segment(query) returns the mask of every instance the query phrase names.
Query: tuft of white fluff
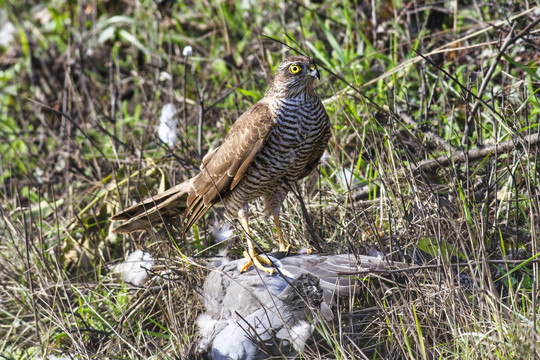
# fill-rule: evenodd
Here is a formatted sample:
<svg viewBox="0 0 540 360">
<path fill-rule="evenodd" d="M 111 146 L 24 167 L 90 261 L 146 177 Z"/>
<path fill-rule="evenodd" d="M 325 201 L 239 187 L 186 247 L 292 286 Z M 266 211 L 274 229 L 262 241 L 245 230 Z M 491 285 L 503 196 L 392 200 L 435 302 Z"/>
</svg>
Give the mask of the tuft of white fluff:
<svg viewBox="0 0 540 360">
<path fill-rule="evenodd" d="M 323 166 L 329 161 L 330 157 L 330 156 L 327 151 L 324 151 L 324 152 L 319 161 L 320 165 Z"/>
<path fill-rule="evenodd" d="M 158 136 L 162 141 L 170 146 L 174 146 L 178 141 L 178 137 L 176 115 L 177 110 L 173 104 L 165 104 L 162 109 L 160 119 L 160 124 L 158 130 Z"/>
<path fill-rule="evenodd" d="M 189 45 L 188 45 L 183 48 L 182 54 L 184 57 L 188 57 L 192 55 L 193 53 L 193 48 Z"/>
<path fill-rule="evenodd" d="M 50 355 L 45 359 L 50 360 L 68 360 L 81 359 L 81 357 L 73 354 L 68 354 L 66 355 L 59 355 L 61 356 L 54 355 Z"/>
<path fill-rule="evenodd" d="M 121 277 L 124 282 L 132 284 L 136 286 L 142 286 L 146 281 L 148 277 L 148 271 L 154 266 L 154 260 L 150 254 L 141 250 L 136 250 L 129 255 L 124 262 L 118 265 L 114 268 L 113 272 L 121 274 Z"/>
<path fill-rule="evenodd" d="M 347 168 L 341 168 L 337 174 L 337 179 L 342 188 L 345 189 L 353 188 L 362 184 L 362 182 L 355 173 L 355 172 Z"/>
<path fill-rule="evenodd" d="M 233 235 L 233 230 L 228 223 L 223 224 L 223 226 L 219 226 L 221 225 L 216 221 L 211 225 L 210 230 L 215 238 L 217 243 L 219 243 L 230 239 Z"/>
<path fill-rule="evenodd" d="M 168 81 L 172 80 L 172 76 L 167 72 L 165 71 L 161 71 L 159 75 L 159 81 Z"/>
<path fill-rule="evenodd" d="M 198 346 L 198 351 L 201 353 L 206 352 L 210 347 L 216 335 L 228 325 L 234 322 L 233 320 L 224 321 L 222 320 L 219 321 L 213 318 L 208 314 L 201 314 L 197 319 L 197 324 L 199 327 L 199 332 L 201 336 Z"/>
<path fill-rule="evenodd" d="M 303 351 L 307 342 L 312 335 L 314 331 L 314 326 L 306 321 L 300 321 L 299 323 L 291 328 L 291 341 L 295 350 L 299 352 Z"/>
<path fill-rule="evenodd" d="M 208 314 L 201 314 L 197 319 L 197 325 L 199 326 L 199 330 L 200 334 L 203 338 L 208 337 L 212 334 L 218 322 L 214 319 Z"/>
<path fill-rule="evenodd" d="M 7 47 L 8 47 L 14 42 L 17 31 L 16 27 L 11 22 L 7 22 L 0 26 L 0 46 Z"/>
</svg>

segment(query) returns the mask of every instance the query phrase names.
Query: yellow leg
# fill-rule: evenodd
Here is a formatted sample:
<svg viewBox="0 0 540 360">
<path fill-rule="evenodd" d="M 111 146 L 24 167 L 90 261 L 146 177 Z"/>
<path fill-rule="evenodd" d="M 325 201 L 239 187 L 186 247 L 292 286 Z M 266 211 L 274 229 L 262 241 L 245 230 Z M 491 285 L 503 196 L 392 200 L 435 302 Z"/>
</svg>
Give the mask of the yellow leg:
<svg viewBox="0 0 540 360">
<path fill-rule="evenodd" d="M 279 212 L 272 214 L 276 228 L 278 238 L 279 250 L 283 252 L 287 252 L 291 251 L 292 246 L 291 244 L 285 245 L 282 234 L 280 226 L 279 216 Z M 313 250 L 309 249 L 305 249 L 306 254 L 311 254 Z"/>
<path fill-rule="evenodd" d="M 279 214 L 274 212 L 273 217 L 276 228 L 278 238 L 279 250 L 280 251 L 287 252 L 291 248 L 290 244 L 286 246 L 283 240 L 282 232 L 281 231 L 279 219 Z"/>
<path fill-rule="evenodd" d="M 238 216 L 244 230 L 246 231 L 247 237 L 248 251 L 244 251 L 244 256 L 248 261 L 242 268 L 240 271 L 243 272 L 247 270 L 249 266 L 253 265 L 265 272 L 269 274 L 273 274 L 275 270 L 271 267 L 265 267 L 262 263 L 271 266 L 272 264 L 268 258 L 258 255 L 255 250 L 253 242 L 251 236 L 247 216 Z"/>
</svg>

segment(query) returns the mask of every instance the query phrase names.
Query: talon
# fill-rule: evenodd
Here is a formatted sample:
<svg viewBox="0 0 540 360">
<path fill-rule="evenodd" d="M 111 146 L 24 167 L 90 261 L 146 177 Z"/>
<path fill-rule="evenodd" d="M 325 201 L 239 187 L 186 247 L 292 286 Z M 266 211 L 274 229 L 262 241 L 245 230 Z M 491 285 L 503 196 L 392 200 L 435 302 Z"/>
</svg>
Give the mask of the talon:
<svg viewBox="0 0 540 360">
<path fill-rule="evenodd" d="M 285 252 L 285 257 L 289 256 L 293 251 L 292 245 L 290 244 L 287 246 L 282 248 L 281 246 L 279 250 L 279 251 L 284 252 Z"/>
<path fill-rule="evenodd" d="M 257 254 L 255 250 L 249 227 L 248 221 L 246 216 L 241 216 L 239 211 L 239 218 L 242 225 L 247 234 L 247 239 L 248 251 L 244 251 L 243 255 L 248 261 L 240 270 L 241 273 L 245 271 L 252 265 L 269 274 L 273 274 L 275 270 L 271 267 L 272 263 L 267 257 L 263 257 Z M 264 263 L 270 267 L 266 267 L 261 263 Z"/>
<path fill-rule="evenodd" d="M 268 257 L 259 255 L 256 253 L 252 253 L 251 255 L 246 251 L 245 250 L 243 254 L 246 259 L 250 260 L 253 258 L 258 259 L 256 260 L 262 263 L 263 263 L 268 266 L 272 266 L 273 265 L 271 261 Z"/>
<path fill-rule="evenodd" d="M 271 267 L 264 266 L 262 263 L 264 263 L 269 266 L 272 266 L 272 262 L 266 257 L 261 256 L 255 253 L 251 254 L 251 255 L 246 251 L 244 251 L 244 257 L 248 260 L 246 264 L 240 269 L 240 273 L 245 271 L 252 265 L 269 274 L 273 274 L 275 270 Z"/>
<path fill-rule="evenodd" d="M 296 255 L 305 254 L 309 255 L 313 253 L 313 250 L 308 248 L 302 248 L 297 250 L 292 247 L 292 245 L 287 246 L 289 247 L 282 249 L 284 250 L 279 250 L 285 252 L 284 258 L 285 257 L 292 255 Z"/>
</svg>

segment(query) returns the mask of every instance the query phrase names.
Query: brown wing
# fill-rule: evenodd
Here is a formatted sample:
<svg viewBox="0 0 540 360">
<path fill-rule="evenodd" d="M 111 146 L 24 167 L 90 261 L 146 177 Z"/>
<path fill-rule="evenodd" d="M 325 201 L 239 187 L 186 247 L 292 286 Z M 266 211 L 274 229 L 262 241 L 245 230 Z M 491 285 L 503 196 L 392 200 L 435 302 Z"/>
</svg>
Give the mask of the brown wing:
<svg viewBox="0 0 540 360">
<path fill-rule="evenodd" d="M 231 129 L 221 146 L 204 158 L 200 173 L 191 181 L 193 191 L 188 198 L 188 207 L 183 216 L 187 221 L 184 227 L 184 232 L 188 229 L 209 209 L 240 182 L 255 157 L 263 147 L 274 126 L 273 120 L 267 102 L 261 100 L 240 116 Z"/>
</svg>

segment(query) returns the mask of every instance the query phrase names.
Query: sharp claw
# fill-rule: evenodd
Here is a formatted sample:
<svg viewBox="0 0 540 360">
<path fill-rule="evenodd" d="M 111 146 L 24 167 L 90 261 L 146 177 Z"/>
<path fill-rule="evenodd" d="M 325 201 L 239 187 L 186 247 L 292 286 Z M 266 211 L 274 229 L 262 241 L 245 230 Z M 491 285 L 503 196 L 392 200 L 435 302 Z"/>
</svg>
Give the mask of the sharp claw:
<svg viewBox="0 0 540 360">
<path fill-rule="evenodd" d="M 245 272 L 253 263 L 251 260 L 248 260 L 248 261 L 240 270 L 241 273 Z"/>
<path fill-rule="evenodd" d="M 303 248 L 299 250 L 293 249 L 292 245 L 288 245 L 287 247 L 280 248 L 280 250 L 278 251 L 285 252 L 285 257 L 296 254 L 308 254 L 308 255 L 313 253 L 313 250 L 308 248 Z"/>
<path fill-rule="evenodd" d="M 286 252 L 288 256 L 292 249 L 292 245 L 290 244 L 286 246 L 280 246 L 279 249 L 280 252 Z"/>
<path fill-rule="evenodd" d="M 271 266 L 272 262 L 267 258 L 261 256 L 257 254 L 256 253 L 251 255 L 246 252 L 244 252 L 244 257 L 248 260 L 246 264 L 241 268 L 240 272 L 244 272 L 245 271 L 252 265 L 269 274 L 273 274 L 275 270 L 271 267 L 266 267 L 261 263 L 264 263 L 269 266 Z"/>
</svg>

